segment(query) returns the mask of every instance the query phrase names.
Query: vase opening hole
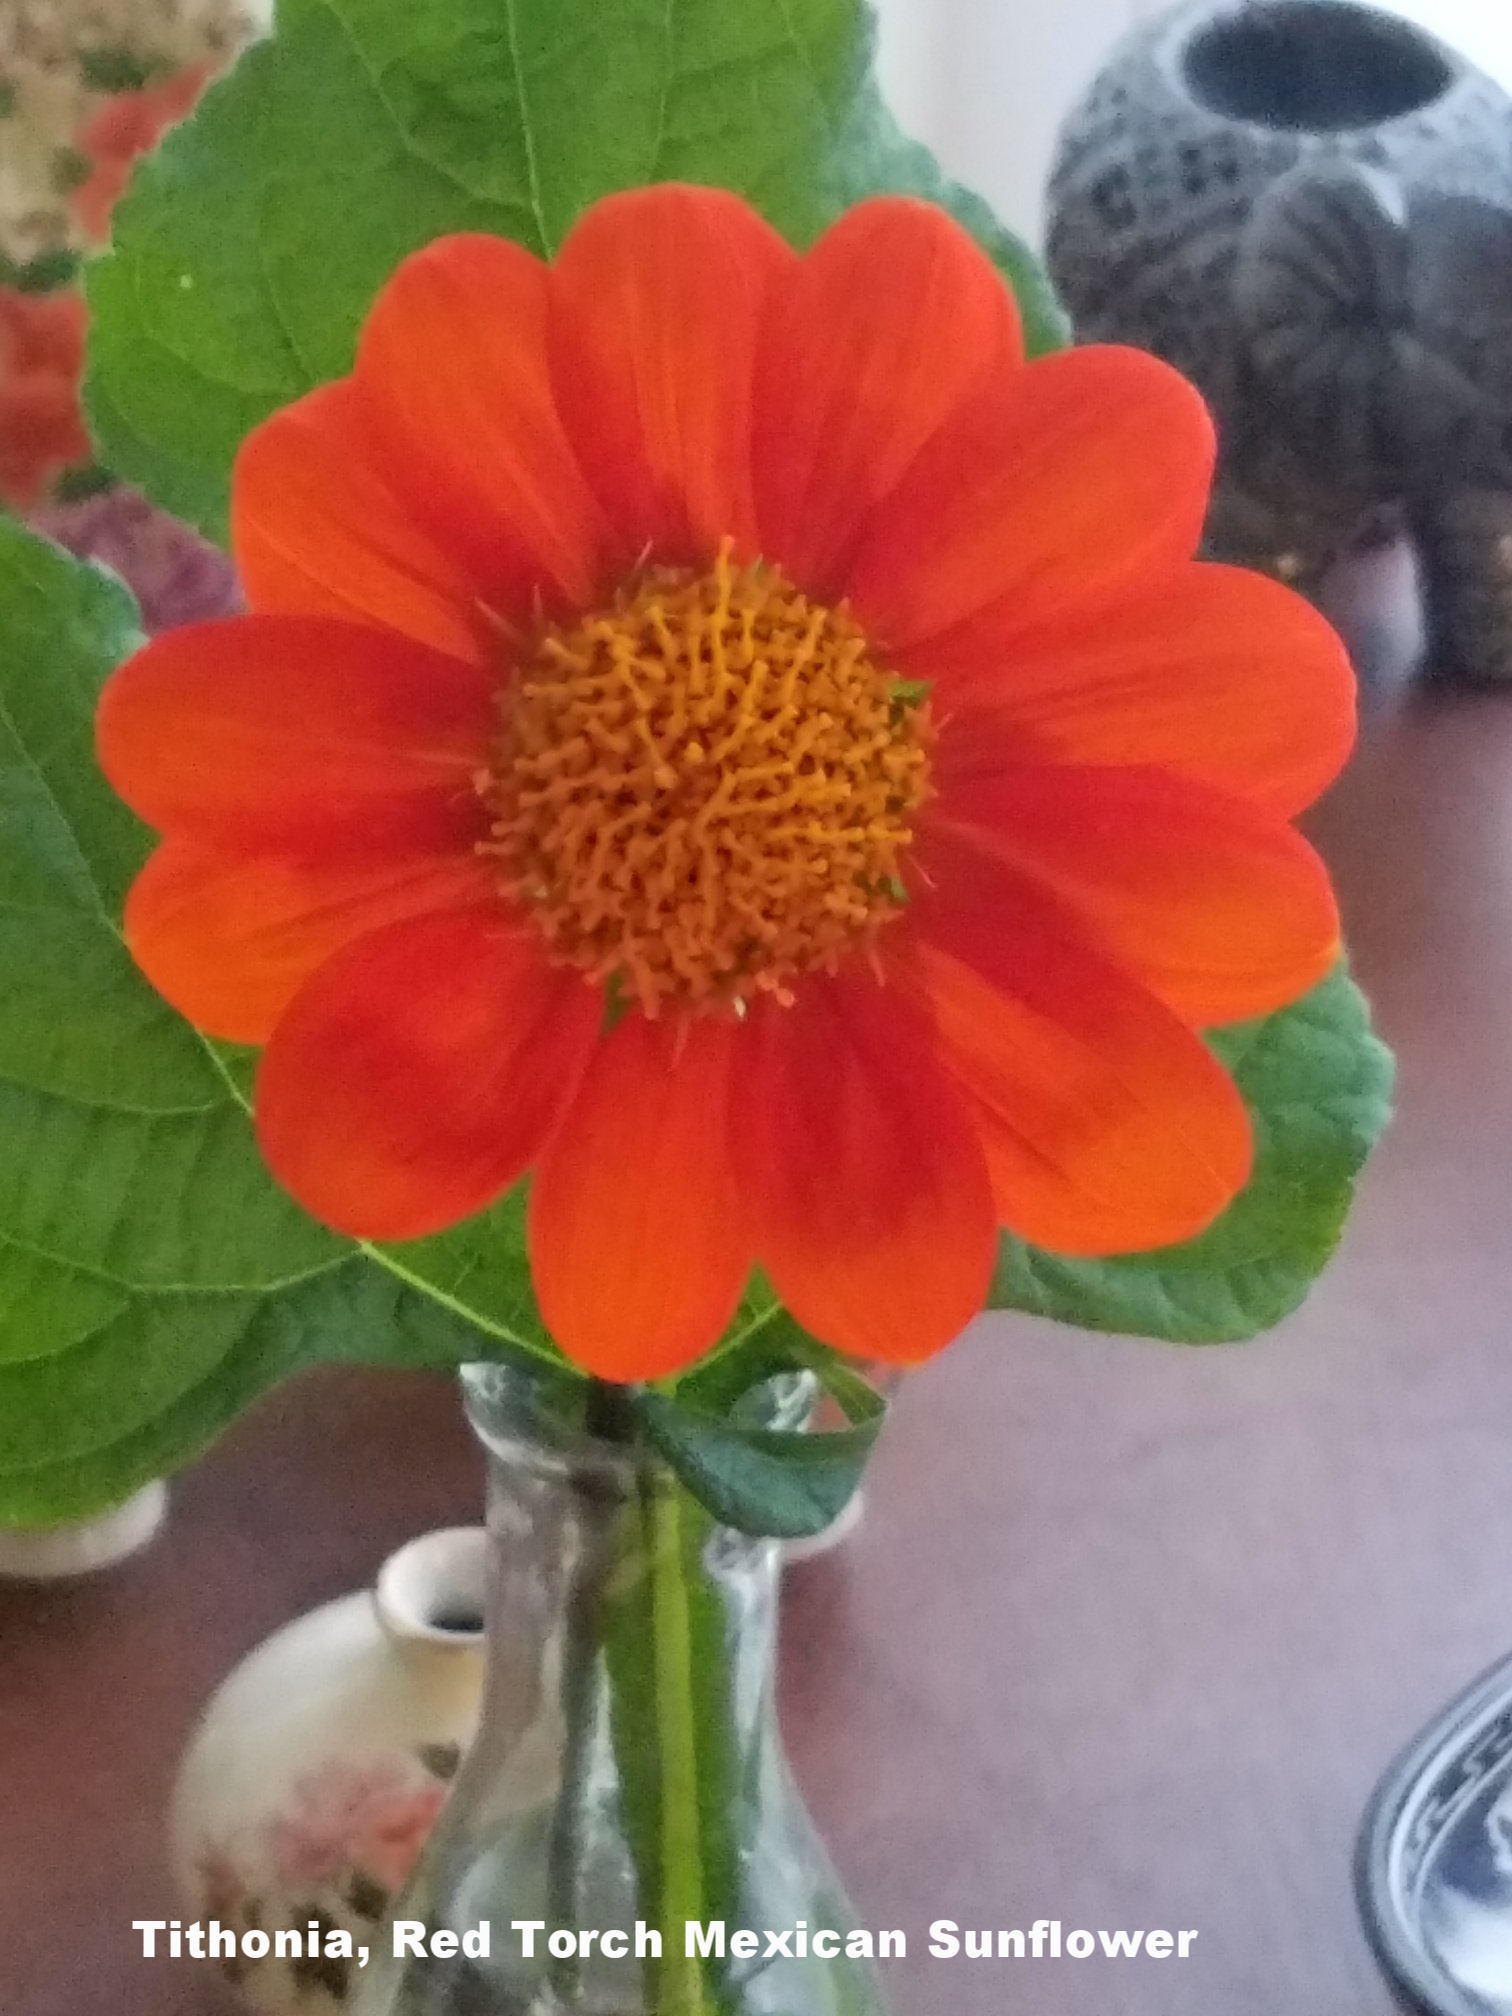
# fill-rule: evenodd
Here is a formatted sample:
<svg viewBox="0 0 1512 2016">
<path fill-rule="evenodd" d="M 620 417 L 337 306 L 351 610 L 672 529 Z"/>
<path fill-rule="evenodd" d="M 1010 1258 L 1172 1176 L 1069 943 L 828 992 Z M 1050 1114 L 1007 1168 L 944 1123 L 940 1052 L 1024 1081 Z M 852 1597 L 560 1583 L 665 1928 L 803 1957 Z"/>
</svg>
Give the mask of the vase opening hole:
<svg viewBox="0 0 1512 2016">
<path fill-rule="evenodd" d="M 1455 81 L 1455 68 L 1442 50 L 1410 24 L 1343 0 L 1264 0 L 1202 28 L 1186 47 L 1184 65 L 1186 84 L 1200 105 L 1224 117 L 1283 130 L 1324 132 L 1366 128 L 1424 109 L 1443 97 Z"/>
<path fill-rule="evenodd" d="M 481 1609 L 447 1608 L 437 1605 L 425 1620 L 429 1629 L 446 1635 L 476 1638 L 483 1633 L 484 1623 Z"/>
<path fill-rule="evenodd" d="M 446 1529 L 419 1537 L 391 1556 L 380 1571 L 376 1589 L 377 1611 L 385 1627 L 396 1639 L 472 1647 L 481 1644 L 485 1633 L 487 1554 L 487 1532 L 482 1527 Z"/>
</svg>

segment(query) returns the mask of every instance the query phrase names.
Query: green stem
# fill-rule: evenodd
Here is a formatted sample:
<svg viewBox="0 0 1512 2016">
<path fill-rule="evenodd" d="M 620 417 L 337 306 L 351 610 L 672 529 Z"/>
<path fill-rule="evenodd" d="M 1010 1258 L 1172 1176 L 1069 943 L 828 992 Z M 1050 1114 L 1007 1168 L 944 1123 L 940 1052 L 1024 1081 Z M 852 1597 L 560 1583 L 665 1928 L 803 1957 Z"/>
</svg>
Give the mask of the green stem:
<svg viewBox="0 0 1512 2016">
<path fill-rule="evenodd" d="M 548 1908 L 552 1929 L 579 1925 L 586 1800 L 594 1725 L 600 1589 L 591 1586 L 580 1589 L 568 1612 L 564 1653 L 565 1684 L 562 1704 L 565 1733 L 563 1774 L 547 1849 Z M 581 1985 L 579 1960 L 551 1958 L 549 1969 L 553 1986 L 567 2009 L 579 2006 Z"/>
<path fill-rule="evenodd" d="M 652 1582 L 652 1659 L 660 1768 L 660 1895 L 656 1900 L 655 1921 L 664 1936 L 656 2016 L 705 2016 L 703 1962 L 686 1951 L 686 1925 L 703 1920 L 705 1899 L 696 1704 L 693 1685 L 690 1609 L 685 1575 L 681 1508 L 676 1490 L 648 1482 L 643 1497 Z"/>
<path fill-rule="evenodd" d="M 553 1926 L 575 1928 L 581 1924 L 586 1807 L 594 1741 L 606 1599 L 605 1584 L 613 1563 L 609 1539 L 620 1501 L 606 1496 L 586 1538 L 588 1558 L 594 1565 L 574 1594 L 566 1619 L 563 1713 L 566 1735 L 562 1782 L 548 1846 L 548 1906 Z M 585 1398 L 584 1428 L 591 1437 L 623 1443 L 634 1433 L 620 1389 L 593 1380 Z M 578 1960 L 573 1957 L 550 1962 L 552 1984 L 567 2009 L 577 2008 L 581 1997 L 581 1972 Z"/>
</svg>

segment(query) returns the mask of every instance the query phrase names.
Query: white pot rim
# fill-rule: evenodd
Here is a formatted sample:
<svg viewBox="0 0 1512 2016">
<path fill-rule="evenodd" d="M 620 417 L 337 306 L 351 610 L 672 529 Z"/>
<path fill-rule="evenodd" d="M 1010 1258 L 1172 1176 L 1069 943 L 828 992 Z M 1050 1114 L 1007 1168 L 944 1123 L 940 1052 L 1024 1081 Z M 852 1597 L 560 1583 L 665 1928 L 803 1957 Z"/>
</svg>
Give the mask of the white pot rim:
<svg viewBox="0 0 1512 2016">
<path fill-rule="evenodd" d="M 385 1631 L 399 1642 L 470 1651 L 483 1644 L 487 1575 L 488 1534 L 482 1525 L 441 1529 L 415 1538 L 390 1556 L 379 1572 L 373 1594 L 376 1611 Z"/>
<path fill-rule="evenodd" d="M 28 1581 L 61 1580 L 93 1574 L 117 1565 L 144 1549 L 156 1536 L 167 1514 L 168 1492 L 164 1482 L 155 1480 L 122 1504 L 93 1518 L 35 1531 L 0 1527 L 0 1579 Z"/>
</svg>

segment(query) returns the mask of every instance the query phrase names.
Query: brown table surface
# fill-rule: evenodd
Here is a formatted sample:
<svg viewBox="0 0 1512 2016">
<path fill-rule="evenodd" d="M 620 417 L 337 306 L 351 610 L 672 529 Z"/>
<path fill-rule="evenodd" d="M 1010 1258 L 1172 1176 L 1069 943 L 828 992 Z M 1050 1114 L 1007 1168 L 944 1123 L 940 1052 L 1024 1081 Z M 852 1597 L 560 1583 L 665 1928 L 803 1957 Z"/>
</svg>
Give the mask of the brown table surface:
<svg viewBox="0 0 1512 2016">
<path fill-rule="evenodd" d="M 1384 2016 L 1392 2005 L 1357 1931 L 1349 1864 L 1359 1810 L 1387 1758 L 1447 1696 L 1512 1645 L 1512 1185 L 1512 697 L 1422 701 L 1377 725 L 1321 822 L 1342 885 L 1360 972 L 1401 1055 L 1401 1117 L 1370 1175 L 1343 1254 L 1304 1314 L 1258 1345 L 1194 1354 L 994 1318 L 909 1387 L 874 1471 L 865 1528 L 846 1550 L 791 1577 L 784 1668 L 785 1721 L 799 1772 L 867 1923 L 907 1929 L 911 1956 L 892 1976 L 901 2016 Z M 475 1516 L 478 1476 L 448 1389 L 438 1381 L 320 1377 L 276 1396 L 177 1487 L 170 1528 L 148 1557 L 87 1587 L 0 1591 L 0 2010 L 7 2016 L 206 2016 L 220 2005 L 205 1969 L 137 1958 L 129 1920 L 172 1914 L 159 1851 L 160 1815 L 174 1757 L 206 1692 L 240 1655 L 291 1614 L 363 1582 L 389 1546 L 428 1526 Z M 1189 1962 L 943 1962 L 925 1955 L 930 1921 L 1017 1927 L 1042 1916 L 1084 1926 L 1198 1928 Z"/>
</svg>

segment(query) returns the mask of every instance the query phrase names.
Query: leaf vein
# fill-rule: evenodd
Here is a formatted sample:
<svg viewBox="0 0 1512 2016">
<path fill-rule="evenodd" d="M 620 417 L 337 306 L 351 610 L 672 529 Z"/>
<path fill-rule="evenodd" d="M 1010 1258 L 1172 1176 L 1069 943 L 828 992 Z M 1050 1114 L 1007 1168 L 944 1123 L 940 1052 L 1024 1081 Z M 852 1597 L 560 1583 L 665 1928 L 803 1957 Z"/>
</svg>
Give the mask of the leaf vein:
<svg viewBox="0 0 1512 2016">
<path fill-rule="evenodd" d="M 521 131 L 528 178 L 531 209 L 539 238 L 537 249 L 543 257 L 549 257 L 555 248 L 546 220 L 543 203 L 540 167 L 526 88 L 516 0 L 505 0 L 504 12 L 515 93 L 520 113 Z"/>
</svg>

